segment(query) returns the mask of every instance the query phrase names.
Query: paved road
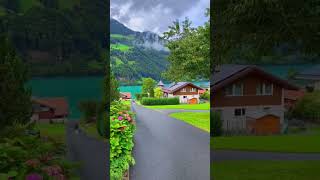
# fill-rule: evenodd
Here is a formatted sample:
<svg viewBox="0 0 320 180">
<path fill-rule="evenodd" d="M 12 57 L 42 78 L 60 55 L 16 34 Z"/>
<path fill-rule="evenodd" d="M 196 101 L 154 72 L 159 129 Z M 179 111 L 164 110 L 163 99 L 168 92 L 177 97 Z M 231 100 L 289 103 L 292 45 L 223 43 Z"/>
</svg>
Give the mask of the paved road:
<svg viewBox="0 0 320 180">
<path fill-rule="evenodd" d="M 286 153 L 266 152 L 242 151 L 222 150 L 214 150 L 216 151 L 211 151 L 211 162 L 221 161 L 228 160 L 320 160 L 320 153 Z"/>
<path fill-rule="evenodd" d="M 79 162 L 81 163 L 81 167 L 77 173 L 80 175 L 81 180 L 106 180 L 109 175 L 109 160 L 109 147 L 108 143 L 106 143 L 91 137 L 88 137 L 84 132 L 76 133 L 73 128 L 76 122 L 74 121 L 69 121 L 67 124 L 67 133 L 66 138 L 67 142 L 68 158 L 73 161 Z"/>
<path fill-rule="evenodd" d="M 210 180 L 209 169 L 210 157 L 209 144 L 210 138 L 208 133 L 191 126 L 181 121 L 170 118 L 165 114 L 133 104 L 133 109 L 137 114 L 137 131 L 135 137 L 135 145 L 133 153 L 137 164 L 130 169 L 130 179 L 133 180 Z"/>
</svg>

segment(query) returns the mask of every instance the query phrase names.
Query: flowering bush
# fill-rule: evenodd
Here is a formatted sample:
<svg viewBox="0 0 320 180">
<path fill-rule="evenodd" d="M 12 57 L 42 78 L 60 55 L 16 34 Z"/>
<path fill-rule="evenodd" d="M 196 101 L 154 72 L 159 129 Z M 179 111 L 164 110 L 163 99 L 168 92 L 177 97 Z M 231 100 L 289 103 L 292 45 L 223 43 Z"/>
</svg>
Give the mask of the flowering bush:
<svg viewBox="0 0 320 180">
<path fill-rule="evenodd" d="M 45 140 L 35 137 L 25 136 L 11 139 L 5 139 L 7 138 L 0 139 L 0 179 L 21 179 L 32 180 L 53 179 L 57 179 L 62 180 L 67 179 L 71 177 L 71 170 L 76 166 L 64 160 L 64 149 L 63 144 L 50 140 Z"/>
<path fill-rule="evenodd" d="M 129 169 L 129 166 L 134 164 L 134 159 L 132 155 L 132 150 L 134 145 L 133 140 L 134 133 L 136 129 L 134 117 L 133 113 L 129 111 L 129 107 L 125 105 L 120 102 L 116 102 L 111 105 L 110 116 L 110 143 L 111 147 L 110 154 L 110 163 L 111 161 L 110 170 L 110 175 L 112 180 L 118 180 L 122 179 L 123 175 L 124 175 L 125 171 Z"/>
</svg>

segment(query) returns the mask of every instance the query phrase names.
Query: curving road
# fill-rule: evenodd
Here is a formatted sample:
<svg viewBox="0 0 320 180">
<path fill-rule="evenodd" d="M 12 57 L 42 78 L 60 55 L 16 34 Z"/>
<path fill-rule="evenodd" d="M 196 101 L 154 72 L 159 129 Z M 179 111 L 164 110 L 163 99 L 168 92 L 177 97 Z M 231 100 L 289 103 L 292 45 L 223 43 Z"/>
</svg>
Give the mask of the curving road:
<svg viewBox="0 0 320 180">
<path fill-rule="evenodd" d="M 137 131 L 135 135 L 135 147 L 133 152 L 136 163 L 130 170 L 130 179 L 133 180 L 210 180 L 210 153 L 209 146 L 210 134 L 181 121 L 168 117 L 167 114 L 154 110 L 144 108 L 135 104 L 132 104 L 132 109 L 137 114 L 136 118 L 137 124 Z"/>
</svg>

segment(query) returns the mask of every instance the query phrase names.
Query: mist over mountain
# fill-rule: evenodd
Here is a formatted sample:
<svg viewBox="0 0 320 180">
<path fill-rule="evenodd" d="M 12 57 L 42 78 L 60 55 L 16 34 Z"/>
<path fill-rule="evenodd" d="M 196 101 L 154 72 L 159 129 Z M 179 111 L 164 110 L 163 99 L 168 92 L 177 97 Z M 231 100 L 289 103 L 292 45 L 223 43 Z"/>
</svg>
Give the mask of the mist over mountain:
<svg viewBox="0 0 320 180">
<path fill-rule="evenodd" d="M 161 79 L 161 73 L 165 70 L 168 63 L 166 59 L 168 54 L 168 50 L 165 46 L 165 42 L 158 34 L 150 32 L 140 32 L 134 31 L 130 29 L 121 23 L 114 19 L 110 19 L 110 33 L 111 31 L 110 39 L 111 45 L 110 43 L 111 52 L 110 54 L 112 71 L 120 81 L 124 82 L 131 83 L 138 81 L 143 77 L 151 77 L 155 79 Z"/>
</svg>

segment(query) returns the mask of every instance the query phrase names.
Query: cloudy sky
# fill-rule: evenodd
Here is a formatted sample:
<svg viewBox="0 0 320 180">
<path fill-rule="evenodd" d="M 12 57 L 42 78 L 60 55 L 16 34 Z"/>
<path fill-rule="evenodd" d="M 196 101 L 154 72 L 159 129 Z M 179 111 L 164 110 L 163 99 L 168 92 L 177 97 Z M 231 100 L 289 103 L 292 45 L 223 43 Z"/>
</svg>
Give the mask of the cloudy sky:
<svg viewBox="0 0 320 180">
<path fill-rule="evenodd" d="M 119 21 L 131 29 L 138 31 L 150 31 L 155 32 L 159 34 L 167 30 L 169 25 L 171 25 L 173 21 L 177 19 L 182 20 L 187 17 L 191 20 L 194 26 L 202 25 L 206 22 L 208 18 L 204 16 L 205 11 L 210 5 L 210 0 L 111 0 L 111 17 Z"/>
</svg>

